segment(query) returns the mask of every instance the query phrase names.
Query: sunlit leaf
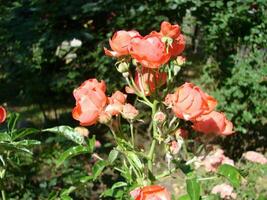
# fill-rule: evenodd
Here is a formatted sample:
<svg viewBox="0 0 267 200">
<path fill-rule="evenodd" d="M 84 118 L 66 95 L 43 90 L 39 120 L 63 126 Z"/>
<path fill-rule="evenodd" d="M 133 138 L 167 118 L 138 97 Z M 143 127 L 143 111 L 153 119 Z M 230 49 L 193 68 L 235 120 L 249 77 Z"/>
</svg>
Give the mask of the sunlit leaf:
<svg viewBox="0 0 267 200">
<path fill-rule="evenodd" d="M 44 132 L 50 132 L 54 133 L 59 134 L 74 142 L 78 144 L 84 144 L 85 142 L 84 137 L 73 129 L 72 127 L 68 126 L 58 126 L 56 127 L 50 128 L 42 130 Z"/>
<path fill-rule="evenodd" d="M 238 187 L 240 185 L 242 176 L 241 175 L 237 169 L 233 166 L 226 164 L 221 165 L 218 169 L 218 174 L 219 174 L 227 178 L 234 187 Z"/>
<path fill-rule="evenodd" d="M 87 147 L 83 146 L 74 146 L 76 147 L 72 147 L 67 150 L 61 154 L 60 158 L 56 161 L 56 166 L 58 167 L 67 159 L 69 159 L 75 156 L 82 154 L 89 153 L 89 151 Z"/>
<path fill-rule="evenodd" d="M 199 182 L 198 182 L 196 177 L 193 173 L 189 173 L 188 176 L 188 178 L 186 180 L 186 184 L 187 192 L 191 200 L 199 200 L 200 198 L 200 186 Z"/>
<path fill-rule="evenodd" d="M 116 149 L 114 149 L 110 151 L 108 159 L 109 163 L 111 164 L 116 160 L 119 153 Z"/>
<path fill-rule="evenodd" d="M 98 162 L 94 164 L 92 171 L 93 175 L 93 180 L 96 180 L 98 176 L 99 176 L 106 166 L 106 162 L 101 160 L 99 161 Z"/>
</svg>

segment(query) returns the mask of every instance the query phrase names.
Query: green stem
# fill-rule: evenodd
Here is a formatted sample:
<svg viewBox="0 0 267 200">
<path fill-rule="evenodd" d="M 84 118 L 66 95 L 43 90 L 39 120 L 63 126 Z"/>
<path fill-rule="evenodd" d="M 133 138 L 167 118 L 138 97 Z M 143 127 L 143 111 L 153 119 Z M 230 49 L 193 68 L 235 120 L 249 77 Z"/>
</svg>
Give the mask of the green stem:
<svg viewBox="0 0 267 200">
<path fill-rule="evenodd" d="M 153 169 L 153 158 L 156 142 L 157 129 L 157 125 L 155 121 L 153 120 L 154 118 L 154 116 L 157 110 L 157 106 L 158 102 L 157 100 L 154 100 L 152 107 L 152 120 L 153 134 L 153 138 L 150 148 L 148 155 L 148 169 L 149 169 L 151 173 Z"/>
<path fill-rule="evenodd" d="M 6 200 L 5 191 L 3 190 L 1 190 L 2 200 Z"/>
<path fill-rule="evenodd" d="M 133 149 L 135 145 L 134 134 L 134 130 L 133 123 L 134 122 L 130 121 L 130 127 L 131 139 L 133 147 Z"/>
</svg>

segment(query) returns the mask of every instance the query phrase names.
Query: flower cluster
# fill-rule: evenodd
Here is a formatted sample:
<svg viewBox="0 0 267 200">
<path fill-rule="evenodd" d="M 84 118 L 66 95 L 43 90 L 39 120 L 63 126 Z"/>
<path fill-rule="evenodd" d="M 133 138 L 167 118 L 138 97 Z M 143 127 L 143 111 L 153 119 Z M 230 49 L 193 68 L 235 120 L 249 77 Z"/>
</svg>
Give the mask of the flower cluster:
<svg viewBox="0 0 267 200">
<path fill-rule="evenodd" d="M 133 30 L 129 31 L 121 30 L 116 32 L 110 40 L 109 43 L 112 51 L 104 48 L 106 55 L 114 57 L 121 57 L 130 55 L 134 59 L 138 62 L 141 66 L 153 69 L 157 69 L 169 61 L 171 57 L 176 57 L 184 51 L 185 45 L 185 37 L 181 34 L 179 25 L 172 25 L 168 22 L 164 22 L 161 24 L 161 28 L 160 32 L 153 31 L 149 34 L 145 36 L 141 36 L 137 31 Z"/>
<path fill-rule="evenodd" d="M 137 110 L 130 104 L 126 104 L 126 97 L 128 96 L 117 90 L 111 97 L 107 97 L 105 93 L 106 91 L 106 85 L 104 81 L 99 81 L 95 79 L 90 79 L 85 81 L 82 85 L 73 91 L 74 96 L 76 101 L 76 105 L 73 110 L 72 113 L 73 118 L 79 121 L 81 126 L 90 126 L 95 124 L 98 122 L 107 124 L 111 120 L 112 116 L 121 114 L 127 119 L 131 119 L 135 118 L 138 114 L 138 110 Z"/>
<path fill-rule="evenodd" d="M 196 131 L 202 132 L 206 134 L 229 135 L 233 133 L 233 125 L 223 114 L 214 110 L 217 105 L 216 99 L 204 92 L 197 86 L 192 83 L 186 82 L 171 93 L 175 81 L 175 77 L 186 60 L 181 54 L 185 48 L 185 38 L 181 32 L 180 27 L 165 21 L 161 23 L 160 31 L 153 31 L 143 37 L 137 30 L 121 30 L 116 32 L 109 41 L 110 49 L 104 48 L 105 54 L 118 60 L 115 65 L 117 69 L 124 77 L 127 83 L 125 90 L 127 94 L 136 94 L 138 102 L 142 103 L 151 110 L 144 109 L 144 113 L 140 116 L 137 124 L 135 120 L 139 112 L 134 106 L 126 102 L 128 96 L 118 90 L 109 97 L 106 94 L 106 85 L 104 81 L 99 81 L 96 79 L 89 79 L 72 92 L 76 101 L 76 105 L 72 112 L 73 118 L 79 121 L 82 126 L 90 126 L 99 122 L 108 126 L 116 139 L 116 149 L 123 157 L 122 159 L 124 168 L 117 167 L 118 171 L 124 172 L 131 175 L 136 183 L 130 182 L 130 188 L 137 187 L 129 194 L 136 200 L 170 200 L 171 196 L 164 186 L 154 185 L 155 178 L 163 176 L 154 174 L 156 170 L 153 170 L 156 155 L 155 150 L 157 144 L 165 144 L 165 155 L 169 172 L 177 170 L 171 166 L 171 159 L 185 160 L 185 163 L 193 163 L 196 159 L 187 160 L 191 155 L 187 153 L 187 141 L 183 141 L 190 136 L 189 131 L 183 128 L 190 126 Z M 233 161 L 229 158 L 225 156 L 223 150 L 217 150 L 205 156 L 199 156 L 196 165 L 205 167 L 208 172 L 213 172 L 223 163 L 234 165 Z M 152 141 L 148 147 L 141 149 L 135 143 L 135 134 L 147 127 L 146 131 L 142 130 L 143 133 L 149 132 Z M 129 129 L 125 128 L 120 128 L 121 124 L 120 116 L 126 119 L 129 124 Z M 144 121 L 144 125 L 139 129 L 138 125 Z M 173 112 L 167 112 L 167 108 L 171 108 Z M 151 115 L 149 120 L 146 119 L 148 113 Z M 182 153 L 187 154 L 182 157 Z M 214 190 L 215 194 L 219 190 Z M 184 120 L 181 124 L 180 119 Z"/>
<path fill-rule="evenodd" d="M 172 94 L 168 94 L 165 99 L 165 104 L 170 107 L 176 116 L 181 119 L 188 120 L 194 122 L 192 128 L 200 132 L 207 133 L 205 134 L 214 133 L 220 135 L 229 135 L 233 133 L 233 126 L 231 122 L 227 120 L 224 114 L 214 111 L 214 109 L 217 105 L 217 101 L 212 97 L 205 93 L 197 86 L 192 83 L 186 83 L 181 86 Z"/>
</svg>

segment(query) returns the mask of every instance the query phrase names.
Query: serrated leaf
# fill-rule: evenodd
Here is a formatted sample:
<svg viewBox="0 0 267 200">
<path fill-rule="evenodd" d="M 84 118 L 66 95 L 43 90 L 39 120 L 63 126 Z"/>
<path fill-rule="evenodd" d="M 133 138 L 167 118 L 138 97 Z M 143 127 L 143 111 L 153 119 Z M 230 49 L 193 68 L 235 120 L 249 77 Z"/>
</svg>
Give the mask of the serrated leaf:
<svg viewBox="0 0 267 200">
<path fill-rule="evenodd" d="M 83 146 L 75 146 L 70 148 L 64 152 L 62 154 L 58 160 L 56 162 L 56 167 L 58 167 L 67 159 L 69 159 L 75 156 L 82 154 L 89 153 L 89 151 L 87 147 Z"/>
<path fill-rule="evenodd" d="M 238 187 L 240 185 L 242 176 L 241 175 L 238 170 L 234 167 L 230 165 L 226 164 L 221 165 L 218 169 L 218 174 L 219 174 L 227 178 L 234 187 Z"/>
<path fill-rule="evenodd" d="M 186 184 L 187 192 L 191 200 L 199 200 L 200 198 L 200 184 L 199 184 L 195 175 L 191 173 L 189 173 L 189 175 L 186 181 Z"/>
<path fill-rule="evenodd" d="M 98 176 L 99 176 L 106 166 L 106 162 L 102 160 L 100 161 L 99 161 L 96 163 L 94 165 L 92 169 L 93 176 L 93 180 L 96 180 Z"/>
<path fill-rule="evenodd" d="M 55 127 L 42 130 L 42 132 L 50 132 L 54 133 L 59 134 L 74 142 L 78 144 L 80 144 L 80 145 L 85 143 L 84 137 L 74 130 L 72 127 L 68 126 L 59 126 Z"/>
<path fill-rule="evenodd" d="M 119 152 L 116 150 L 114 149 L 110 151 L 108 159 L 109 163 L 111 164 L 117 159 Z"/>
</svg>

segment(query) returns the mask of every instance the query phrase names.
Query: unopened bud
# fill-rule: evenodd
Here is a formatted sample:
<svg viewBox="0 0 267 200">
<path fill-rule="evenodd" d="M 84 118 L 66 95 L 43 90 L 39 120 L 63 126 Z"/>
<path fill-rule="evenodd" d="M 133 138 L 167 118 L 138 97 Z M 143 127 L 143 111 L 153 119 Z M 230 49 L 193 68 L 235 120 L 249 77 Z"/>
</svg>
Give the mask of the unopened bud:
<svg viewBox="0 0 267 200">
<path fill-rule="evenodd" d="M 136 118 L 139 113 L 139 112 L 135 107 L 128 103 L 124 105 L 123 108 L 122 115 L 124 118 L 132 120 Z"/>
<path fill-rule="evenodd" d="M 171 141 L 169 145 L 171 146 L 169 146 L 171 154 L 175 155 L 178 154 L 182 146 L 183 142 L 183 140 L 180 140 L 176 141 Z"/>
<path fill-rule="evenodd" d="M 137 60 L 136 59 L 132 59 L 132 64 L 135 66 L 137 66 Z"/>
<path fill-rule="evenodd" d="M 108 113 L 106 112 L 102 112 L 99 117 L 98 121 L 102 124 L 108 124 L 111 120 L 112 116 Z"/>
<path fill-rule="evenodd" d="M 129 68 L 129 64 L 125 62 L 123 62 L 119 64 L 117 68 L 117 70 L 121 73 L 123 73 L 128 72 Z"/>
<path fill-rule="evenodd" d="M 79 134 L 85 137 L 88 137 L 89 133 L 89 130 L 87 128 L 83 127 L 75 127 L 74 131 L 78 132 Z"/>
<path fill-rule="evenodd" d="M 175 61 L 175 64 L 179 66 L 183 65 L 186 61 L 186 58 L 182 56 L 178 56 Z"/>
<path fill-rule="evenodd" d="M 163 123 L 166 119 L 166 115 L 162 112 L 160 111 L 156 113 L 155 113 L 154 117 L 154 121 L 159 123 Z"/>
<path fill-rule="evenodd" d="M 124 72 L 123 74 L 122 72 L 123 77 L 127 78 L 128 76 L 129 78 L 129 72 Z"/>
</svg>

